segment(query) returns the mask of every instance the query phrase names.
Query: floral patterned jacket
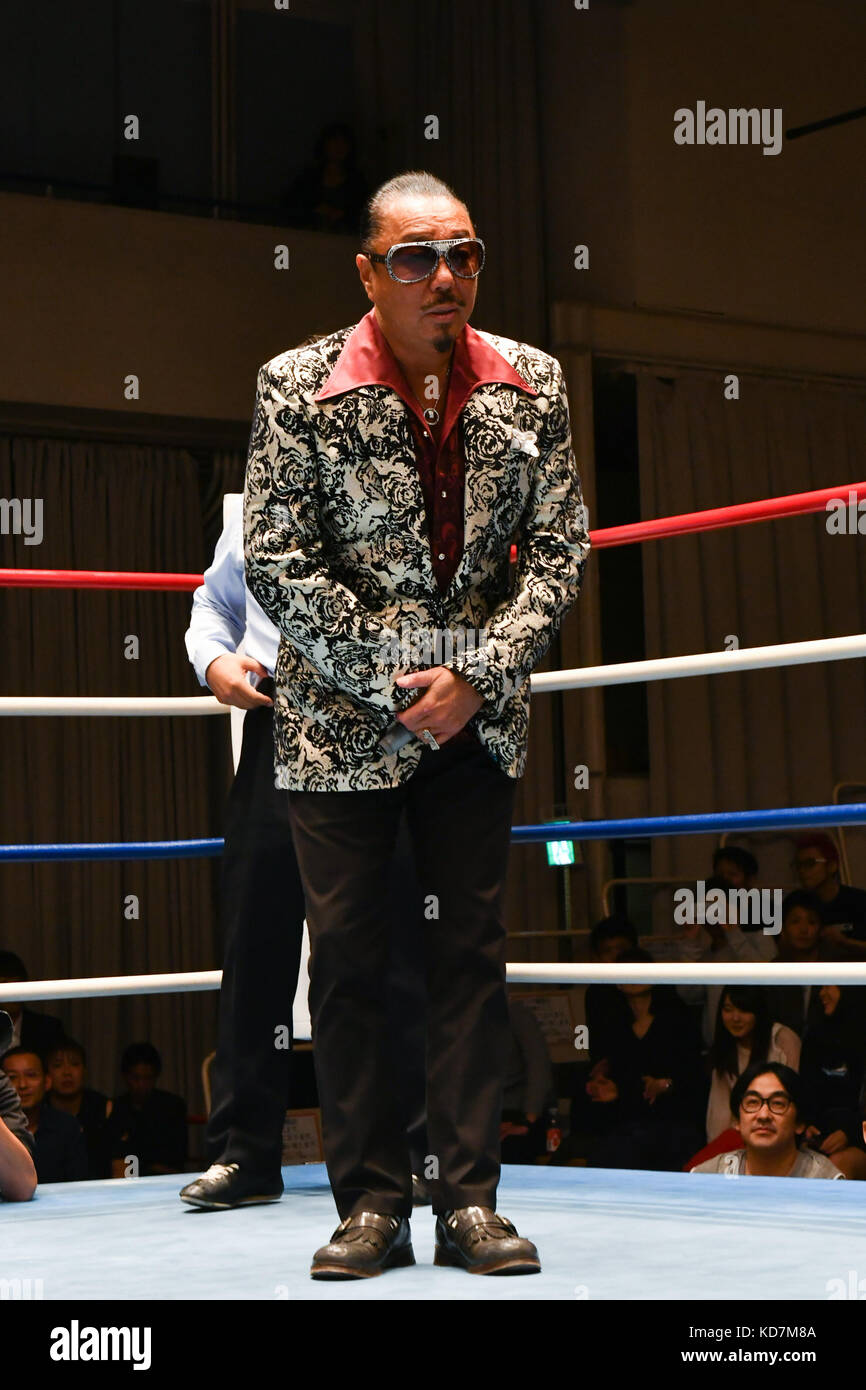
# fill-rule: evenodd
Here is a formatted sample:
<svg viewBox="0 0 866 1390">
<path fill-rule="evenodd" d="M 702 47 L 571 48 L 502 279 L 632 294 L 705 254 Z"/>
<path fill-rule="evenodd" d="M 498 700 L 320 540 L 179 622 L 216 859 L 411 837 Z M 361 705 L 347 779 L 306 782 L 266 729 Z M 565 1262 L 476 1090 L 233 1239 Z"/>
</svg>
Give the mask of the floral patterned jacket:
<svg viewBox="0 0 866 1390">
<path fill-rule="evenodd" d="M 315 403 L 353 329 L 349 327 L 271 359 L 259 372 L 244 491 L 245 572 L 249 590 L 282 634 L 275 674 L 275 784 L 285 789 L 334 791 L 379 789 L 400 785 L 413 774 L 425 746 L 415 738 L 396 753 L 385 753 L 378 740 L 413 695 L 394 685 L 396 676 L 421 666 L 448 665 L 471 683 L 485 701 L 469 725 L 505 774 L 519 778 L 525 767 L 529 717 L 530 676 L 577 595 L 590 545 L 571 441 L 568 408 L 559 361 L 532 346 L 489 333 L 481 334 L 537 394 L 501 382 L 475 387 L 461 414 L 465 460 L 464 553 L 445 595 L 433 575 L 424 505 L 407 408 L 394 389 L 370 384 Z M 407 660 L 407 637 L 452 633 L 452 647 L 439 648 L 449 659 Z M 518 545 L 516 575 L 508 574 L 511 541 Z"/>
</svg>

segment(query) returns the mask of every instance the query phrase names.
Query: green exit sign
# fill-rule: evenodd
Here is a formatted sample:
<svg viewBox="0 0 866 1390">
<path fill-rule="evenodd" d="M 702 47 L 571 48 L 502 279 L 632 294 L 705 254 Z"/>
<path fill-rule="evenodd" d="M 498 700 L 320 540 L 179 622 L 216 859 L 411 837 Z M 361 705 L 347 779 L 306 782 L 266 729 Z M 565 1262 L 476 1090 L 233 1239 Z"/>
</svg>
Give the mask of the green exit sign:
<svg viewBox="0 0 866 1390">
<path fill-rule="evenodd" d="M 546 841 L 547 861 L 549 866 L 566 866 L 575 864 L 574 842 L 570 841 Z"/>
</svg>

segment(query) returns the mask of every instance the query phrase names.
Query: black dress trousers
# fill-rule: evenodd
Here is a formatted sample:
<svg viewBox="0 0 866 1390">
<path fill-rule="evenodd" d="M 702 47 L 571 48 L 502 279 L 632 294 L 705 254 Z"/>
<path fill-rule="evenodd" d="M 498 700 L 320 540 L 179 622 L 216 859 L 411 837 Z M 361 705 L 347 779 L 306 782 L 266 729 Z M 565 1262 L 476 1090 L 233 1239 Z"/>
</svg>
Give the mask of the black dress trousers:
<svg viewBox="0 0 866 1390">
<path fill-rule="evenodd" d="M 241 756 L 226 808 L 220 899 L 224 952 L 217 1049 L 210 1072 L 212 1104 L 206 1133 L 207 1161 L 236 1162 L 267 1177 L 279 1178 L 284 1115 L 290 1104 L 290 1051 L 276 1045 L 276 1028 L 282 1025 L 291 1030 L 292 1006 L 298 982 L 305 904 L 289 818 L 289 793 L 274 786 L 273 709 L 268 705 L 246 711 Z M 408 1138 L 414 1172 L 423 1173 L 427 1152 L 424 1077 L 424 969 L 419 890 L 405 821 L 401 819 L 390 876 L 378 885 L 382 913 L 391 925 L 387 992 L 400 1122 Z M 268 677 L 257 688 L 273 696 L 273 681 Z"/>
<path fill-rule="evenodd" d="M 408 1217 L 412 1208 L 410 1158 L 394 1061 L 400 1040 L 394 1037 L 387 987 L 389 926 L 382 893 L 395 849 L 401 814 L 406 813 L 422 899 L 427 992 L 427 1143 L 434 1212 L 471 1205 L 495 1206 L 500 1166 L 499 1128 L 509 1029 L 505 981 L 505 937 L 502 904 L 516 782 L 504 774 L 476 740 L 457 737 L 437 751 L 425 749 L 414 775 L 400 787 L 358 792 L 288 792 L 294 842 L 306 894 L 311 946 L 310 1004 L 326 1160 L 340 1218 L 366 1209 Z"/>
<path fill-rule="evenodd" d="M 277 1027 L 286 1026 L 291 1034 L 293 1000 L 297 986 L 305 911 L 304 896 L 292 839 L 287 793 L 274 787 L 273 707 L 261 706 L 247 711 L 244 719 L 242 753 L 227 803 L 220 906 L 224 943 L 223 977 L 220 995 L 218 1044 L 211 1070 L 212 1105 L 207 1128 L 208 1161 L 236 1162 L 274 1180 L 280 1175 L 283 1120 L 289 1104 L 290 1052 L 277 1044 Z M 271 680 L 260 683 L 262 693 L 274 694 Z"/>
</svg>

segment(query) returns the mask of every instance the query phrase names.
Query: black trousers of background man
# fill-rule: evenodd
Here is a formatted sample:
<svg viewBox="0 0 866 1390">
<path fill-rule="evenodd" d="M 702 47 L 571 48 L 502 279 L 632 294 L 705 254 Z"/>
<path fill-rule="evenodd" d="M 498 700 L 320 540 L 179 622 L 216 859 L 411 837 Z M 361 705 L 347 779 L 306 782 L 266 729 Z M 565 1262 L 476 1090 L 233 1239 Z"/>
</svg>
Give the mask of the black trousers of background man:
<svg viewBox="0 0 866 1390">
<path fill-rule="evenodd" d="M 395 1102 L 393 1051 L 386 992 L 387 925 L 381 909 L 381 886 L 388 872 L 404 810 L 416 860 L 419 889 L 427 905 L 424 926 L 427 987 L 427 1141 L 439 1175 L 429 1163 L 434 1212 L 477 1204 L 494 1208 L 500 1168 L 499 1128 L 509 1028 L 505 982 L 505 938 L 502 904 L 515 786 L 474 739 L 457 738 L 436 751 L 425 749 L 414 775 L 401 787 L 368 791 L 288 793 L 293 836 L 306 894 L 311 946 L 310 1004 L 326 1160 L 340 1218 L 368 1209 L 408 1217 L 412 1206 L 410 1164 L 400 1108 Z"/>
<path fill-rule="evenodd" d="M 280 1173 L 283 1120 L 290 1103 L 290 1051 L 276 1045 L 275 1029 L 281 1024 L 291 1030 L 293 1001 L 298 981 L 305 903 L 291 832 L 287 792 L 274 787 L 273 708 L 264 705 L 248 711 L 244 717 L 242 751 L 226 809 L 219 909 L 224 941 L 223 979 L 220 997 L 218 1045 L 210 1073 L 212 1100 L 206 1139 L 208 1161 L 234 1162 L 276 1181 Z M 409 1138 L 413 1170 L 421 1174 L 427 1149 L 424 1108 L 424 984 L 417 882 L 405 827 L 391 877 L 380 889 L 382 911 L 394 925 L 388 969 L 388 1002 L 392 1036 L 402 1038 L 396 1073 L 401 1119 Z M 273 681 L 267 678 L 257 688 L 273 697 Z"/>
</svg>

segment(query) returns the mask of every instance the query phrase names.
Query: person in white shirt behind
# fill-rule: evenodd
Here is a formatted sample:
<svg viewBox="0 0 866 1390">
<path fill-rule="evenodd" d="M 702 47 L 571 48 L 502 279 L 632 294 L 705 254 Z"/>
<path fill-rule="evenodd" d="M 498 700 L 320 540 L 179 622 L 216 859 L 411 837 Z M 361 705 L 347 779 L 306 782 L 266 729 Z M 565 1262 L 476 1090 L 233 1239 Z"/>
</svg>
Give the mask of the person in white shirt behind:
<svg viewBox="0 0 866 1390">
<path fill-rule="evenodd" d="M 748 1176 L 844 1179 L 844 1175 L 825 1155 L 800 1145 L 805 1126 L 801 1081 L 796 1072 L 782 1063 L 758 1062 L 748 1067 L 739 1077 L 731 1092 L 730 1100 L 733 1122 L 742 1139 L 742 1147 L 716 1156 L 691 1169 L 693 1173 L 723 1174 L 729 1177 Z"/>
<path fill-rule="evenodd" d="M 282 1194 L 281 1159 L 283 1121 L 290 1098 L 290 1051 L 274 1043 L 278 1030 L 290 1029 L 301 956 L 305 905 L 288 814 L 288 793 L 276 788 L 274 775 L 273 678 L 281 635 L 248 590 L 244 568 L 242 494 L 225 497 L 225 525 L 201 586 L 195 590 L 185 646 L 198 679 L 223 704 L 244 711 L 242 750 L 226 809 L 219 912 L 225 947 L 217 1048 L 210 1072 L 212 1103 L 205 1138 L 209 1169 L 182 1189 L 181 1200 L 201 1209 L 220 1210 L 279 1201 Z M 424 1075 L 423 907 L 405 827 L 400 835 L 388 882 L 383 885 L 383 910 L 392 922 L 392 947 L 387 984 L 393 1035 L 402 1039 L 393 1062 L 413 1165 L 413 1194 L 416 1204 L 430 1201 L 421 1174 L 427 1150 Z"/>
<path fill-rule="evenodd" d="M 181 1191 L 183 1200 L 203 1209 L 221 1209 L 277 1201 L 281 1195 L 281 1130 L 289 1099 L 290 1051 L 274 1045 L 277 1028 L 291 1028 L 293 999 L 298 978 L 304 918 L 304 897 L 293 849 L 286 799 L 273 785 L 273 676 L 280 635 L 246 588 L 243 569 L 242 500 L 240 493 L 226 497 L 225 525 L 203 583 L 195 592 L 186 647 L 197 677 L 224 704 L 244 711 L 242 752 L 226 807 L 224 852 L 221 867 L 220 916 L 225 949 L 217 1049 L 210 1071 L 212 1102 L 205 1141 L 211 1168 Z"/>
</svg>

